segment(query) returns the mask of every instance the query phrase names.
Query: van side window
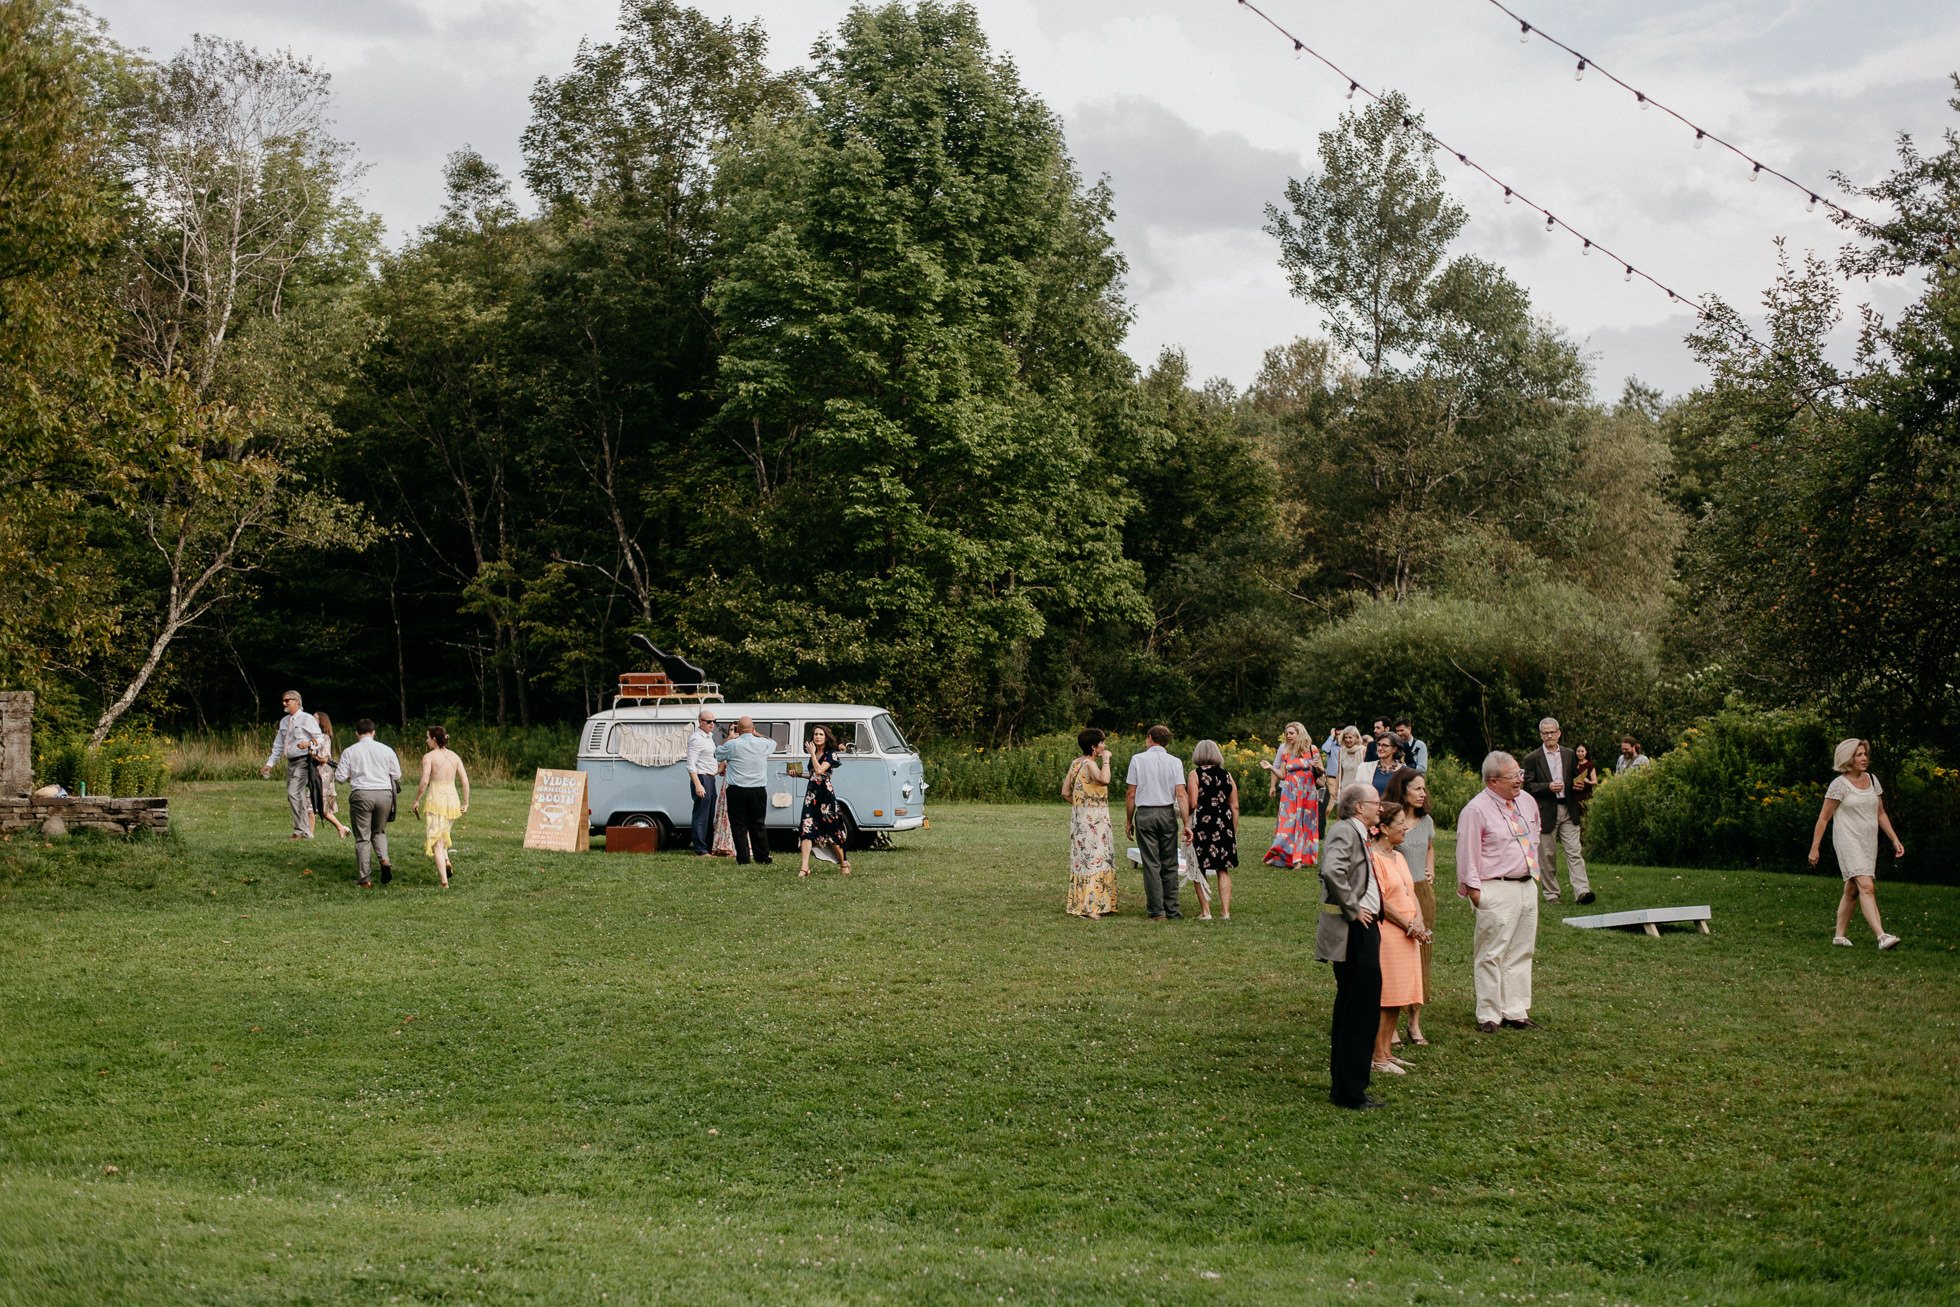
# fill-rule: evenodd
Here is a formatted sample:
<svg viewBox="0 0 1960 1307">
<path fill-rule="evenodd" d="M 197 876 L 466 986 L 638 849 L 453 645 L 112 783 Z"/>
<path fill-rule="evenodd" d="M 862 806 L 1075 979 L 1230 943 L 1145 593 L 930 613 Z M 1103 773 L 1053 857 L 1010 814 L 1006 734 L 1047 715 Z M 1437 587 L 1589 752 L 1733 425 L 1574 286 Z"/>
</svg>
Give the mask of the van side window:
<svg viewBox="0 0 1960 1307">
<path fill-rule="evenodd" d="M 753 723 L 756 733 L 771 739 L 774 744 L 774 753 L 781 754 L 790 752 L 791 724 L 787 721 L 771 721 L 755 720 Z"/>
</svg>

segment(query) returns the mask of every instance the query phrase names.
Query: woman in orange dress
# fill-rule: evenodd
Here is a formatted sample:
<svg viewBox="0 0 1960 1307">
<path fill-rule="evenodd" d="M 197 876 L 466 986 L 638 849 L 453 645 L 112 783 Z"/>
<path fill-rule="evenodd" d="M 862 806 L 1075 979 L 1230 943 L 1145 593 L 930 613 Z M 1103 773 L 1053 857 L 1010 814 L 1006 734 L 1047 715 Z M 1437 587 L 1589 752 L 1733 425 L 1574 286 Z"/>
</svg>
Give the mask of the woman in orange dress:
<svg viewBox="0 0 1960 1307">
<path fill-rule="evenodd" d="M 1402 1008 L 1423 1002 L 1420 946 L 1432 937 L 1423 920 L 1411 875 L 1399 848 L 1414 823 L 1414 816 L 1401 803 L 1383 802 L 1377 818 L 1379 834 L 1370 849 L 1372 866 L 1381 894 L 1380 970 L 1382 975 L 1381 1014 L 1372 1065 L 1374 1072 L 1401 1075 L 1412 1065 L 1395 1056 L 1391 1046 Z"/>
</svg>

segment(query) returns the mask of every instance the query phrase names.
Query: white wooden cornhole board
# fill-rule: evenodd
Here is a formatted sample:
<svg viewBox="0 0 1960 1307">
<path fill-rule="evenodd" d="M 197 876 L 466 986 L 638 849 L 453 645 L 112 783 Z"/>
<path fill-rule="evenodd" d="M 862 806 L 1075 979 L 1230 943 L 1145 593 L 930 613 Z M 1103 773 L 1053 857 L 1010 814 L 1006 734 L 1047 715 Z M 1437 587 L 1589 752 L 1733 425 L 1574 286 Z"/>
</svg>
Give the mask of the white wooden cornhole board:
<svg viewBox="0 0 1960 1307">
<path fill-rule="evenodd" d="M 1640 926 L 1648 935 L 1659 937 L 1659 924 L 1694 922 L 1702 934 L 1710 934 L 1708 922 L 1712 912 L 1709 905 L 1643 909 L 1587 916 L 1563 918 L 1563 924 L 1588 929 Z"/>
<path fill-rule="evenodd" d="M 1129 861 L 1133 864 L 1140 867 L 1142 865 L 1141 850 L 1137 847 L 1130 847 L 1127 851 Z M 1185 852 L 1181 848 L 1178 853 L 1178 869 L 1181 873 L 1188 870 L 1188 864 Z"/>
</svg>

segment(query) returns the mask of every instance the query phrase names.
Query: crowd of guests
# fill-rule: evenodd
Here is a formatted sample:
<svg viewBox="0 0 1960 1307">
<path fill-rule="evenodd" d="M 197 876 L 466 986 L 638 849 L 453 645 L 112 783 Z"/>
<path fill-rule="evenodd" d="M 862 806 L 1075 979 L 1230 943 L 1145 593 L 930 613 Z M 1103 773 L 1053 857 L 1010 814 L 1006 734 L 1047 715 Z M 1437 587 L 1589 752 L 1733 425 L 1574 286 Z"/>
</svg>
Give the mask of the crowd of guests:
<svg viewBox="0 0 1960 1307">
<path fill-rule="evenodd" d="M 332 721 L 326 712 L 306 712 L 298 690 L 287 690 L 281 699 L 283 713 L 261 775 L 267 777 L 284 761 L 293 840 L 314 839 L 318 820 L 323 817 L 344 837 L 354 836 L 359 887 L 391 883 L 393 875 L 386 826 L 396 818 L 402 771 L 397 752 L 375 738 L 377 724 L 364 717 L 355 724 L 356 741 L 336 756 Z M 437 724 L 427 730 L 419 785 L 410 809 L 424 821 L 424 852 L 434 863 L 439 883 L 447 889 L 456 870 L 452 856 L 454 822 L 469 809 L 470 779 L 462 759 L 450 748 L 446 728 Z M 340 822 L 337 813 L 339 785 L 348 786 L 351 828 Z"/>
<path fill-rule="evenodd" d="M 1427 747 L 1404 718 L 1376 720 L 1368 736 L 1353 726 L 1336 728 L 1318 748 L 1301 722 L 1288 723 L 1273 758 L 1261 763 L 1277 806 L 1274 839 L 1262 862 L 1280 868 L 1316 868 L 1323 890 L 1314 956 L 1333 965 L 1336 982 L 1330 1057 L 1331 1099 L 1339 1106 L 1367 1111 L 1383 1104 L 1367 1092 L 1374 1074 L 1404 1075 L 1413 1067 L 1396 1049 L 1427 1044 L 1421 1013 L 1431 997 L 1436 858 Z M 1457 814 L 1456 891 L 1475 911 L 1471 965 L 1478 1032 L 1540 1028 L 1530 1015 L 1539 905 L 1561 903 L 1567 887 L 1579 905 L 1598 901 L 1585 866 L 1582 826 L 1587 804 L 1601 782 L 1600 768 L 1585 743 L 1566 745 L 1556 718 L 1539 722 L 1539 746 L 1521 760 L 1505 750 L 1488 753 L 1480 768 L 1481 789 Z M 1125 828 L 1143 876 L 1147 916 L 1154 921 L 1178 920 L 1183 885 L 1195 889 L 1204 921 L 1212 918 L 1213 884 L 1220 918 L 1230 920 L 1232 872 L 1238 868 L 1239 789 L 1215 740 L 1198 741 L 1188 771 L 1170 751 L 1171 731 L 1152 726 L 1147 748 L 1132 756 L 1126 777 Z M 1814 865 L 1829 824 L 1845 880 L 1833 943 L 1843 947 L 1853 907 L 1861 908 L 1882 949 L 1898 943 L 1881 925 L 1872 886 L 1880 830 L 1905 854 L 1883 808 L 1882 787 L 1869 773 L 1870 745 L 1849 739 L 1837 748 L 1834 780 L 1819 816 L 1810 856 Z M 1117 911 L 1116 860 L 1108 797 L 1113 775 L 1105 734 L 1092 727 L 1078 736 L 1081 753 L 1062 778 L 1061 795 L 1071 803 L 1069 913 L 1094 919 Z M 1619 775 L 1651 765 L 1636 739 L 1625 736 L 1613 769 Z"/>
</svg>

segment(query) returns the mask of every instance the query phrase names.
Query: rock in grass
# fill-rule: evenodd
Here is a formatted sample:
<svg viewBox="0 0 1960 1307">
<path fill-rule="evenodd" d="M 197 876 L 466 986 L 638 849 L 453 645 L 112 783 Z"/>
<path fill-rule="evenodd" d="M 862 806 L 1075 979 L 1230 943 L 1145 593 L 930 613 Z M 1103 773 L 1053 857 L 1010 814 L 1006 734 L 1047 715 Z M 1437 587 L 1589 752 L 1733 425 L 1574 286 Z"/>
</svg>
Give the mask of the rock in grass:
<svg viewBox="0 0 1960 1307">
<path fill-rule="evenodd" d="M 41 833 L 47 837 L 66 837 L 68 830 L 65 822 L 59 815 L 51 815 L 45 819 L 41 828 Z"/>
</svg>

